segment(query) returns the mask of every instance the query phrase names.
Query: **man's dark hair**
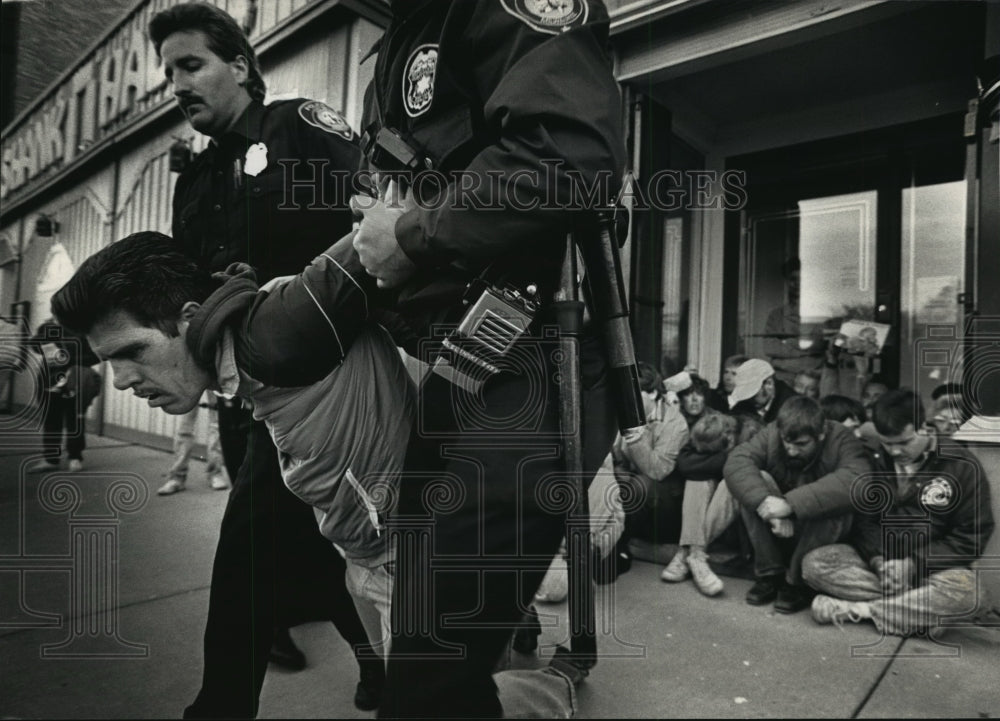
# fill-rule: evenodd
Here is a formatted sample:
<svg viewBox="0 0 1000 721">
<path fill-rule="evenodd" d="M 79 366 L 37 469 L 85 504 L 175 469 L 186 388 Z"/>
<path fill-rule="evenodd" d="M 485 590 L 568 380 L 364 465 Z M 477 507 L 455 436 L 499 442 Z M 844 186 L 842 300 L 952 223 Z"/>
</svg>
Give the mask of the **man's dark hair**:
<svg viewBox="0 0 1000 721">
<path fill-rule="evenodd" d="M 872 419 L 877 432 L 885 436 L 897 436 L 903 433 L 908 424 L 912 424 L 915 430 L 920 430 L 925 424 L 925 411 L 920 397 L 914 392 L 906 387 L 895 390 L 889 391 L 878 399 L 872 407 Z"/>
<path fill-rule="evenodd" d="M 776 421 L 779 433 L 783 439 L 792 440 L 807 436 L 818 440 L 824 431 L 825 418 L 819 404 L 814 400 L 805 396 L 796 395 L 788 399 L 781 407 L 777 415 Z"/>
<path fill-rule="evenodd" d="M 964 387 L 962 383 L 952 382 L 948 382 L 935 387 L 931 394 L 931 399 L 935 401 L 943 396 L 947 395 L 962 396 L 964 392 Z"/>
<path fill-rule="evenodd" d="M 170 7 L 155 14 L 148 25 L 148 33 L 158 56 L 164 39 L 177 32 L 199 31 L 205 34 L 208 48 L 225 62 L 231 62 L 238 56 L 244 56 L 248 65 L 248 75 L 246 90 L 252 99 L 262 102 L 267 91 L 255 52 L 246 35 L 233 18 L 221 9 L 205 2 L 189 2 Z"/>
<path fill-rule="evenodd" d="M 863 389 L 864 390 L 873 385 L 882 385 L 889 391 L 892 387 L 886 378 L 877 374 L 871 376 L 865 383 Z"/>
<path fill-rule="evenodd" d="M 204 302 L 218 285 L 209 274 L 187 256 L 180 252 L 169 237 L 158 232 L 146 231 L 133 234 L 105 248 L 85 260 L 77 272 L 53 297 L 51 303 L 52 311 L 59 323 L 80 334 L 88 334 L 95 324 L 117 311 L 126 312 L 142 325 L 157 329 L 172 337 L 178 335 L 177 320 L 186 301 Z"/>
<path fill-rule="evenodd" d="M 726 358 L 723 365 L 723 370 L 730 368 L 737 368 L 749 359 L 749 357 L 743 354 L 735 354 Z"/>
<path fill-rule="evenodd" d="M 819 403 L 824 416 L 829 420 L 839 422 L 852 418 L 859 423 L 864 423 L 866 419 L 866 413 L 864 408 L 858 400 L 842 395 L 831 394 L 820 399 Z"/>
<path fill-rule="evenodd" d="M 663 378 L 659 371 L 657 371 L 655 367 L 648 363 L 641 361 L 637 363 L 640 389 L 644 391 L 649 392 L 656 392 L 661 395 L 663 391 Z"/>
<path fill-rule="evenodd" d="M 708 382 L 697 374 L 690 374 L 691 384 L 688 388 L 678 392 L 678 397 L 682 399 L 694 393 L 700 393 L 707 401 L 710 390 L 710 386 Z"/>
</svg>

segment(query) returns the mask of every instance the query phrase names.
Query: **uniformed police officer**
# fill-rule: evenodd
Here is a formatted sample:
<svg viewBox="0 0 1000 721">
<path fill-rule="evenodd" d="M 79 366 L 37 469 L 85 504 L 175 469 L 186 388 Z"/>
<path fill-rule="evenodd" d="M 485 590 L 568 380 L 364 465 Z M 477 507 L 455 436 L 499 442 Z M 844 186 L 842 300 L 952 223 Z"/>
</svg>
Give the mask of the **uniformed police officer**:
<svg viewBox="0 0 1000 721">
<path fill-rule="evenodd" d="M 379 44 L 374 79 L 366 97 L 363 147 L 385 193 L 377 200 L 359 197 L 354 208 L 363 217 L 354 244 L 368 272 L 392 295 L 396 309 L 410 320 L 429 361 L 440 347 L 440 328 L 451 329 L 477 298 L 462 298 L 474 277 L 542 305 L 529 334 L 514 345 L 512 371 L 489 375 L 482 387 L 432 373 L 421 388 L 420 416 L 412 435 L 398 508 L 400 524 L 430 519 L 431 547 L 400 552 L 393 601 L 393 636 L 381 717 L 499 716 L 503 713 L 491 673 L 516 623 L 528 605 L 563 537 L 564 508 L 553 480 L 561 471 L 557 390 L 551 349 L 538 329 L 551 321 L 544 301 L 554 290 L 568 232 L 588 216 L 580 186 L 599 189 L 590 202 L 601 206 L 617 188 L 625 164 L 620 99 L 606 52 L 609 18 L 601 1 L 459 0 L 433 2 L 391 1 L 393 20 Z M 582 339 L 585 472 L 592 474 L 606 455 L 615 431 L 604 378 L 605 360 L 599 343 L 587 332 Z"/>
<path fill-rule="evenodd" d="M 252 47 L 232 17 L 208 3 L 187 3 L 164 10 L 153 18 L 148 29 L 181 110 L 193 128 L 212 141 L 178 177 L 173 200 L 173 235 L 178 244 L 210 271 L 221 271 L 234 261 L 252 264 L 261 283 L 278 276 L 297 273 L 334 240 L 351 229 L 345 177 L 358 167 L 357 139 L 343 117 L 320 101 L 298 100 L 263 104 L 265 88 Z M 219 410 L 225 459 L 235 483 L 223 520 L 214 564 L 206 634 L 203 685 L 196 701 L 184 712 L 186 717 L 253 717 L 268 660 L 284 657 L 303 667 L 304 659 L 287 634 L 287 626 L 318 619 L 332 619 L 343 637 L 360 653 L 368 639 L 344 583 L 345 562 L 319 533 L 312 511 L 283 486 L 275 447 L 262 423 L 252 423 L 250 411 L 234 407 Z M 358 657 L 362 675 L 354 702 L 362 709 L 375 709 L 385 673 L 379 659 Z M 284 645 L 271 647 L 274 632 Z"/>
</svg>

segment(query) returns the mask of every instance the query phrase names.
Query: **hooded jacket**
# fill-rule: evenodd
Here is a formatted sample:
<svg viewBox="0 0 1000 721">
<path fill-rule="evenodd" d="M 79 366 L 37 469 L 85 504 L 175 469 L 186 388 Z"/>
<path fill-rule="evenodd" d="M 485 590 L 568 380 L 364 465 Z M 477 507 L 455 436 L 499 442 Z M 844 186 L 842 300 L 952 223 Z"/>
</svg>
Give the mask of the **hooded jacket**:
<svg viewBox="0 0 1000 721">
<path fill-rule="evenodd" d="M 369 320 L 361 279 L 349 244 L 340 243 L 318 257 L 306 271 L 263 293 L 258 289 L 252 268 L 237 263 L 215 276 L 222 284 L 205 302 L 188 328 L 186 342 L 200 363 L 215 369 L 222 394 L 244 398 L 252 404 L 254 418 L 264 421 L 277 447 L 283 479 L 292 493 L 321 512 L 320 531 L 343 549 L 348 558 L 368 566 L 384 562 L 387 551 L 385 521 L 392 509 L 415 406 L 415 390 L 394 343 L 384 328 Z M 327 353 L 324 362 L 335 367 L 319 380 L 296 387 L 276 387 L 260 380 L 256 373 L 285 367 L 284 343 L 298 332 L 305 333 L 298 342 L 311 342 L 317 353 Z M 320 304 L 316 290 L 320 287 L 338 303 Z M 319 317 L 323 322 L 300 326 Z"/>
</svg>

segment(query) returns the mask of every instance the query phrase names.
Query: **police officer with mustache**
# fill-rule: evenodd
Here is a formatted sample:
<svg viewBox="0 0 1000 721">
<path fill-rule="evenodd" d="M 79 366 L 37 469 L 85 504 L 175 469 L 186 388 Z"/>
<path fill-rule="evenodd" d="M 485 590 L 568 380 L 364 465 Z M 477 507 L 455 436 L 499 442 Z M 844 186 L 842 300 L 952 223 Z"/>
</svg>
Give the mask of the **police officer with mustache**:
<svg viewBox="0 0 1000 721">
<path fill-rule="evenodd" d="M 265 87 L 252 46 L 233 18 L 208 3 L 185 3 L 159 12 L 148 29 L 178 104 L 192 128 L 211 139 L 206 149 L 178 176 L 173 199 L 173 237 L 183 250 L 210 271 L 221 271 L 236 261 L 254 266 L 259 283 L 298 272 L 352 226 L 345 183 L 360 161 L 357 139 L 342 116 L 322 102 L 302 99 L 264 104 Z M 312 510 L 284 487 L 275 448 L 262 422 L 253 422 L 250 409 L 220 404 L 220 428 L 227 469 L 235 482 L 222 523 L 214 565 L 204 649 L 204 681 L 196 701 L 185 711 L 185 718 L 254 717 L 268 658 L 294 668 L 304 668 L 305 658 L 293 644 L 286 628 L 311 620 L 331 619 L 357 654 L 361 672 L 354 703 L 365 711 L 376 708 L 384 676 L 382 660 L 363 653 L 369 642 L 344 582 L 345 564 L 332 545 L 320 535 Z"/>
</svg>

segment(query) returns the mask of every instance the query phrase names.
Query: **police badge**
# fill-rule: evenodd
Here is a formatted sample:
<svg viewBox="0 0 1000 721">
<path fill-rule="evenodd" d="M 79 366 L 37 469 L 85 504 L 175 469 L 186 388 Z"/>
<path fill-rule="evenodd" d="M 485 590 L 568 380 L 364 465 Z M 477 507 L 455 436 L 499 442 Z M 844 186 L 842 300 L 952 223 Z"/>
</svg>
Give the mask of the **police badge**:
<svg viewBox="0 0 1000 721">
<path fill-rule="evenodd" d="M 921 489 L 920 498 L 920 502 L 925 508 L 939 510 L 948 507 L 953 501 L 955 497 L 955 489 L 952 483 L 944 477 L 938 476 L 933 479 Z"/>
<path fill-rule="evenodd" d="M 414 50 L 407 62 L 403 75 L 403 86 L 402 90 L 405 110 L 410 117 L 417 117 L 428 110 L 433 100 L 434 83 L 438 52 L 438 44 L 426 44 L 418 47 Z"/>
<path fill-rule="evenodd" d="M 267 157 L 268 149 L 264 143 L 259 142 L 250 146 L 246 152 L 243 169 L 245 174 L 255 177 L 267 167 Z"/>
<path fill-rule="evenodd" d="M 558 34 L 586 23 L 589 11 L 587 0 L 501 0 L 501 4 L 508 13 L 521 20 L 537 31 L 552 34 Z"/>
</svg>

